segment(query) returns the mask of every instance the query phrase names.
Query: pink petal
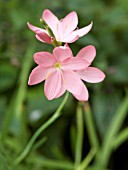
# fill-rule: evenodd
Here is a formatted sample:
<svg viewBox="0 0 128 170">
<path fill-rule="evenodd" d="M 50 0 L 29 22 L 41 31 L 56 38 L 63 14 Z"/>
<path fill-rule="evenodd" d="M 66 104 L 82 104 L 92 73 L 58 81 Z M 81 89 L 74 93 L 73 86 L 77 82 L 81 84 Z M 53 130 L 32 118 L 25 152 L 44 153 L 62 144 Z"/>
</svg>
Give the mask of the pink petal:
<svg viewBox="0 0 128 170">
<path fill-rule="evenodd" d="M 38 40 L 45 43 L 46 42 L 42 40 L 44 39 L 41 39 L 37 34 L 35 35 L 37 39 Z"/>
<path fill-rule="evenodd" d="M 64 47 L 70 48 L 67 42 L 66 44 L 65 42 Z"/>
<path fill-rule="evenodd" d="M 64 94 L 66 90 L 66 86 L 65 88 L 64 83 L 62 83 L 59 93 L 54 97 L 57 98 L 58 98 Z"/>
<path fill-rule="evenodd" d="M 90 63 L 93 61 L 96 55 L 96 50 L 94 46 L 90 45 L 88 46 L 87 46 L 81 49 L 77 55 L 76 57 L 85 59 L 87 61 Z"/>
<path fill-rule="evenodd" d="M 103 81 L 105 77 L 105 75 L 102 71 L 97 68 L 93 67 L 89 67 L 84 70 L 77 71 L 77 73 L 80 77 L 82 79 L 86 81 L 87 82 L 93 83 L 97 83 Z"/>
<path fill-rule="evenodd" d="M 60 41 L 67 43 L 72 43 L 76 41 L 79 37 L 80 36 L 76 35 L 75 31 L 72 32 L 64 38 L 61 40 Z"/>
<path fill-rule="evenodd" d="M 47 44 L 51 44 L 52 43 L 51 38 L 48 34 L 41 32 L 43 33 L 40 33 L 36 34 L 36 37 L 39 41 L 49 43 Z"/>
<path fill-rule="evenodd" d="M 50 71 L 50 69 L 42 67 L 43 66 L 38 66 L 34 68 L 31 73 L 29 77 L 28 85 L 29 84 L 30 85 L 34 85 L 39 83 L 46 79 L 47 76 Z"/>
<path fill-rule="evenodd" d="M 77 26 L 78 22 L 78 18 L 76 12 L 73 12 L 69 13 L 63 20 L 62 18 L 62 22 L 61 20 L 58 28 L 59 30 L 59 34 L 63 36 L 61 37 L 65 37 L 71 33 Z"/>
<path fill-rule="evenodd" d="M 70 58 L 72 56 L 72 52 L 69 47 L 62 46 L 54 48 L 53 53 L 54 56 L 56 57 L 57 61 L 61 62 L 68 58 Z"/>
<path fill-rule="evenodd" d="M 58 19 L 50 10 L 46 9 L 46 11 L 45 9 L 42 15 L 42 17 L 44 20 L 46 22 L 53 32 L 53 34 L 56 36 L 54 37 L 58 37 L 58 33 L 57 29 L 59 21 Z"/>
<path fill-rule="evenodd" d="M 63 81 L 65 86 L 68 91 L 76 95 L 80 95 L 82 92 L 83 87 L 83 83 L 80 79 L 78 75 L 73 71 L 69 70 L 68 71 L 64 70 L 62 72 L 63 77 Z"/>
<path fill-rule="evenodd" d="M 89 97 L 88 91 L 85 85 L 83 85 L 83 87 L 81 91 L 81 94 L 77 95 L 75 95 L 73 94 L 76 99 L 80 101 L 87 101 Z"/>
<path fill-rule="evenodd" d="M 56 62 L 56 60 L 54 56 L 48 52 L 38 52 L 34 54 L 34 61 L 38 64 L 43 66 L 44 67 L 50 67 L 54 66 L 54 65 Z"/>
<path fill-rule="evenodd" d="M 34 32 L 37 34 L 38 33 L 46 33 L 47 35 L 47 31 L 45 30 L 30 24 L 31 23 L 27 22 L 28 27 Z"/>
<path fill-rule="evenodd" d="M 48 100 L 51 100 L 56 97 L 59 92 L 60 92 L 62 79 L 61 76 L 61 74 L 59 70 L 54 71 L 47 79 L 46 79 L 44 87 L 44 91 L 46 96 Z"/>
<path fill-rule="evenodd" d="M 75 31 L 76 35 L 79 35 L 77 36 L 81 37 L 85 35 L 91 30 L 93 23 L 92 21 L 91 24 L 83 28 L 79 29 Z"/>
<path fill-rule="evenodd" d="M 60 67 L 65 70 L 65 69 L 72 70 L 79 70 L 84 69 L 90 65 L 90 63 L 85 60 L 81 58 L 72 57 L 68 60 L 66 61 L 68 62 L 64 62 L 64 64 Z"/>
</svg>

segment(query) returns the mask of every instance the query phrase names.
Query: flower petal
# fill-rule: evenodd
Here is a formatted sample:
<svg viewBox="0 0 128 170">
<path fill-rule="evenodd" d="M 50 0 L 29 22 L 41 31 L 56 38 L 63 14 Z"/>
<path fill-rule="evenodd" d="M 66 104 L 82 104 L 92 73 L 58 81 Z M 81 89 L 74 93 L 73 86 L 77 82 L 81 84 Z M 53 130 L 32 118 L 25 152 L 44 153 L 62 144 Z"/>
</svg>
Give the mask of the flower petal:
<svg viewBox="0 0 128 170">
<path fill-rule="evenodd" d="M 42 17 L 44 20 L 46 22 L 53 32 L 53 34 L 56 36 L 54 37 L 58 37 L 58 33 L 57 29 L 59 21 L 58 19 L 50 10 L 46 9 L 46 11 L 45 9 L 42 15 Z"/>
<path fill-rule="evenodd" d="M 69 13 L 63 20 L 62 18 L 62 22 L 61 20 L 58 28 L 60 36 L 61 34 L 63 38 L 64 37 L 65 37 L 71 33 L 77 26 L 78 22 L 78 18 L 76 12 L 73 12 Z"/>
<path fill-rule="evenodd" d="M 75 31 L 76 35 L 79 35 L 77 36 L 81 37 L 85 35 L 91 30 L 93 23 L 92 21 L 91 24 L 87 26 L 82 28 Z"/>
<path fill-rule="evenodd" d="M 103 81 L 105 77 L 105 75 L 102 71 L 97 68 L 93 67 L 89 67 L 84 70 L 77 71 L 77 73 L 80 77 L 82 79 L 86 81 L 87 82 L 93 83 L 97 83 Z"/>
<path fill-rule="evenodd" d="M 55 48 L 54 47 L 53 54 L 56 58 L 57 60 L 57 61 L 61 62 L 68 58 L 70 58 L 72 56 L 72 52 L 70 48 L 65 46 L 60 46 Z"/>
<path fill-rule="evenodd" d="M 43 66 L 38 66 L 34 68 L 31 73 L 29 77 L 28 85 L 29 84 L 30 85 L 34 85 L 39 83 L 46 79 L 46 77 L 50 71 L 50 69 L 42 67 Z"/>
<path fill-rule="evenodd" d="M 56 59 L 55 58 L 51 53 L 47 52 L 38 52 L 34 54 L 34 61 L 38 64 L 43 66 L 44 67 L 50 67 L 54 66 L 55 62 L 56 64 Z"/>
<path fill-rule="evenodd" d="M 63 70 L 62 72 L 64 84 L 67 90 L 72 93 L 76 95 L 80 95 L 83 88 L 83 83 L 80 79 L 78 75 L 73 71 L 70 70 L 66 71 L 68 70 Z"/>
<path fill-rule="evenodd" d="M 54 97 L 57 98 L 61 96 L 65 93 L 66 89 L 66 86 L 65 88 L 64 83 L 62 83 L 61 86 L 59 93 Z"/>
<path fill-rule="evenodd" d="M 80 101 L 87 101 L 89 97 L 88 91 L 85 85 L 83 83 L 82 91 L 81 89 L 81 94 L 79 95 L 75 95 L 73 94 L 76 99 Z"/>
<path fill-rule="evenodd" d="M 51 37 L 47 34 L 43 32 L 41 33 L 36 34 L 36 37 L 39 41 L 48 43 L 49 44 L 53 43 L 52 42 Z"/>
<path fill-rule="evenodd" d="M 64 64 L 60 67 L 65 70 L 65 69 L 70 70 L 79 70 L 84 69 L 90 65 L 90 63 L 85 60 L 81 58 L 72 57 L 68 60 L 66 61 L 68 62 L 64 62 Z"/>
<path fill-rule="evenodd" d="M 90 45 L 88 46 L 87 46 L 81 49 L 77 55 L 76 57 L 85 59 L 87 61 L 90 63 L 93 61 L 96 55 L 96 50 L 94 46 Z"/>
<path fill-rule="evenodd" d="M 67 43 L 72 43 L 76 41 L 79 37 L 80 36 L 76 35 L 75 31 L 72 32 L 64 38 L 59 41 L 61 41 Z"/>
<path fill-rule="evenodd" d="M 59 70 L 57 70 L 52 73 L 50 75 L 46 80 L 45 82 L 44 89 L 45 94 L 48 100 L 51 100 L 56 97 L 59 92 L 60 92 L 62 79 L 61 76 L 61 74 Z"/>
<path fill-rule="evenodd" d="M 47 31 L 44 29 L 42 29 L 33 25 L 28 22 L 27 23 L 28 27 L 34 32 L 37 34 L 40 33 L 46 33 L 47 35 Z"/>
</svg>

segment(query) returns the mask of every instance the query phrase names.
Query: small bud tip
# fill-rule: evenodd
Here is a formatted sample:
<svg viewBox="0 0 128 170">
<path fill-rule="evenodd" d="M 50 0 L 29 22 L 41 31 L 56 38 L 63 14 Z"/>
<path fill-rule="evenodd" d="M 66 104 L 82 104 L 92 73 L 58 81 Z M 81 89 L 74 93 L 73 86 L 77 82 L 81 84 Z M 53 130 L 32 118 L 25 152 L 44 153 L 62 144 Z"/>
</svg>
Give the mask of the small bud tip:
<svg viewBox="0 0 128 170">
<path fill-rule="evenodd" d="M 40 22 L 43 22 L 43 20 L 44 19 L 40 18 Z"/>
</svg>

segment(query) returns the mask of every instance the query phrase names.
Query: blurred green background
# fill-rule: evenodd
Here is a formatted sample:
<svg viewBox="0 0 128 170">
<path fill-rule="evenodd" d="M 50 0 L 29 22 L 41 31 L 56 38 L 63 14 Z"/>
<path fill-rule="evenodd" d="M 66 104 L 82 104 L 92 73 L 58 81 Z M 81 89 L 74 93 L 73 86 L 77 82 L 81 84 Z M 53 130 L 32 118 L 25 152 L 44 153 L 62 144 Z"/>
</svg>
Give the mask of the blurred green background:
<svg viewBox="0 0 128 170">
<path fill-rule="evenodd" d="M 54 0 L 0 0 L 0 131 L 3 138 L 1 138 L 1 154 L 0 158 L 1 162 L 1 170 L 8 170 L 6 163 L 11 167 L 11 163 L 21 151 L 37 128 L 48 119 L 51 114 L 56 110 L 63 98 L 63 97 L 48 102 L 44 95 L 43 88 L 43 83 L 29 88 L 27 84 L 29 73 L 35 65 L 33 58 L 33 54 L 38 51 L 47 51 L 52 52 L 53 47 L 44 43 L 39 42 L 35 37 L 34 33 L 28 28 L 26 23 L 28 21 L 34 25 L 41 27 L 40 20 L 43 10 L 47 8 L 51 10 L 58 18 L 62 18 L 72 11 L 76 11 L 79 18 L 79 28 L 83 27 L 93 21 L 94 23 L 93 27 L 89 34 L 81 38 L 70 46 L 73 51 L 74 55 L 83 47 L 90 44 L 95 46 L 97 50 L 97 55 L 92 65 L 99 68 L 105 72 L 106 78 L 104 82 L 97 84 L 92 84 L 86 83 L 89 90 L 90 96 L 89 102 L 91 107 L 98 137 L 101 142 L 109 126 L 112 119 L 125 97 L 128 86 L 128 0 Z M 71 139 L 76 123 L 76 116 L 75 116 L 77 101 L 70 95 L 68 103 L 64 109 L 64 115 L 42 134 L 48 138 L 45 144 L 32 151 L 30 156 L 28 156 L 27 161 L 19 165 L 16 169 L 19 170 L 41 170 L 43 169 L 39 159 L 45 160 L 45 158 L 64 160 L 73 160 L 73 140 Z M 128 142 L 124 142 L 111 156 L 107 167 L 112 170 L 128 170 Z M 85 131 L 83 155 L 84 156 L 88 153 L 90 146 L 85 127 Z M 120 128 L 125 128 L 128 124 L 128 118 L 125 118 Z M 39 158 L 38 161 L 35 157 Z M 48 168 L 49 170 L 53 168 Z"/>
</svg>

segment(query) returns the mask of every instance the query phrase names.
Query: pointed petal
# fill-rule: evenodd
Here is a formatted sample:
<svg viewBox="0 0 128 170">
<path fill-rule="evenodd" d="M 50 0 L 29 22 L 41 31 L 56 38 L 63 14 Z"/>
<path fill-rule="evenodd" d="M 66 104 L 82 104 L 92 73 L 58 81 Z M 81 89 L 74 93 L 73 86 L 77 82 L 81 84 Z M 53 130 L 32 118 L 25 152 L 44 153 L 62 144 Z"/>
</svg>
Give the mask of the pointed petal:
<svg viewBox="0 0 128 170">
<path fill-rule="evenodd" d="M 91 30 L 93 23 L 92 21 L 91 24 L 87 26 L 82 28 L 75 31 L 76 35 L 79 35 L 77 36 L 81 37 L 85 35 Z"/>
<path fill-rule="evenodd" d="M 44 20 L 46 22 L 53 32 L 53 34 L 56 36 L 54 37 L 58 37 L 57 27 L 58 27 L 59 20 L 58 19 L 50 10 L 46 9 L 46 11 L 45 9 L 42 15 L 42 17 Z"/>
<path fill-rule="evenodd" d="M 80 78 L 86 81 L 87 82 L 93 83 L 97 83 L 103 81 L 105 77 L 105 75 L 102 71 L 97 68 L 93 67 L 89 67 L 84 70 L 78 71 L 77 70 L 77 74 L 81 77 Z"/>
<path fill-rule="evenodd" d="M 65 37 L 71 33 L 77 26 L 78 22 L 78 18 L 76 12 L 73 12 L 69 13 L 63 20 L 62 18 L 62 22 L 61 20 L 60 22 L 58 30 L 59 28 L 59 34 L 63 36 L 61 37 Z"/>
<path fill-rule="evenodd" d="M 35 36 L 37 39 L 38 40 L 44 43 L 46 42 L 42 39 L 36 34 Z"/>
<path fill-rule="evenodd" d="M 47 35 L 47 31 L 38 27 L 37 27 L 33 25 L 28 22 L 27 23 L 28 27 L 34 32 L 37 34 L 38 33 L 46 33 Z"/>
<path fill-rule="evenodd" d="M 59 47 L 54 48 L 53 53 L 54 56 L 56 57 L 57 61 L 61 62 L 68 58 L 70 58 L 72 56 L 72 52 L 70 48 L 69 47 L 61 46 Z"/>
<path fill-rule="evenodd" d="M 27 23 L 28 27 L 34 32 L 36 33 L 36 37 L 39 41 L 49 43 L 47 44 L 51 44 L 51 37 L 49 36 L 47 31 L 38 27 L 31 25 L 28 21 Z"/>
<path fill-rule="evenodd" d="M 38 52 L 34 54 L 34 61 L 38 64 L 43 66 L 44 67 L 50 67 L 54 66 L 54 65 L 56 62 L 55 57 L 51 54 L 48 52 Z"/>
<path fill-rule="evenodd" d="M 81 93 L 82 88 L 83 90 L 83 83 L 80 79 L 78 75 L 73 71 L 70 70 L 66 71 L 68 70 L 63 70 L 62 72 L 64 84 L 67 90 L 72 93 L 76 95 L 80 95 Z"/>
<path fill-rule="evenodd" d="M 64 63 L 61 67 L 61 68 L 65 70 L 65 69 L 70 70 L 79 70 L 84 69 L 90 65 L 90 63 L 85 60 L 81 58 L 72 57 L 68 60 L 66 60 L 68 61 Z"/>
<path fill-rule="evenodd" d="M 48 34 L 41 32 L 43 33 L 40 33 L 36 34 L 36 37 L 39 41 L 48 43 L 49 44 L 53 43 L 52 42 L 51 38 Z"/>
<path fill-rule="evenodd" d="M 61 86 L 59 93 L 54 97 L 57 98 L 58 98 L 64 94 L 66 90 L 66 86 L 65 88 L 64 83 L 62 83 Z"/>
<path fill-rule="evenodd" d="M 46 77 L 48 74 L 50 70 L 47 68 L 45 68 L 41 66 L 38 66 L 34 68 L 31 73 L 29 77 L 28 85 L 29 84 L 30 85 L 34 85 L 39 83 L 46 79 Z"/>
<path fill-rule="evenodd" d="M 51 100 L 57 96 L 57 95 L 60 91 L 61 87 L 61 83 L 62 79 L 61 80 L 61 75 L 60 71 L 57 70 L 55 71 L 46 79 L 44 87 L 44 91 L 46 96 L 48 100 Z"/>
<path fill-rule="evenodd" d="M 72 32 L 64 38 L 63 37 L 60 41 L 67 43 L 72 43 L 76 41 L 79 37 L 80 36 L 76 35 L 75 31 Z"/>
<path fill-rule="evenodd" d="M 78 58 L 82 58 L 89 62 L 90 63 L 93 61 L 96 55 L 96 50 L 94 46 L 90 45 L 88 46 L 87 46 L 81 49 L 77 55 L 76 57 Z"/>
<path fill-rule="evenodd" d="M 81 94 L 77 95 L 75 95 L 73 94 L 76 99 L 80 101 L 87 101 L 89 97 L 88 91 L 85 85 L 83 85 L 81 92 Z"/>
</svg>

